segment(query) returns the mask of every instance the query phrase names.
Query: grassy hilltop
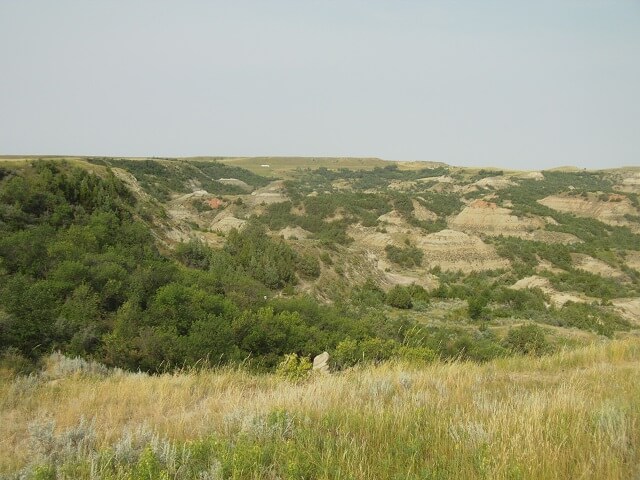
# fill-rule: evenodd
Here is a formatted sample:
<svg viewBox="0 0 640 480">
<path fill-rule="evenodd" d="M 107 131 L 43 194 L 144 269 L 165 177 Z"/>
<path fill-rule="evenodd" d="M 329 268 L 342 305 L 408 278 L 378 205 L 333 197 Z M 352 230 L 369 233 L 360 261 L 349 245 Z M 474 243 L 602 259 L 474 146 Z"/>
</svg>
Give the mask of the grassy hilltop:
<svg viewBox="0 0 640 480">
<path fill-rule="evenodd" d="M 0 474 L 42 478 L 463 478 L 631 478 L 638 473 L 638 371 L 640 308 L 640 168 L 593 171 L 565 168 L 536 172 L 460 168 L 438 163 L 332 158 L 121 158 L 52 156 L 44 158 L 2 157 L 0 163 L 0 421 Z M 310 359 L 324 351 L 331 353 L 331 376 L 310 376 Z"/>
</svg>

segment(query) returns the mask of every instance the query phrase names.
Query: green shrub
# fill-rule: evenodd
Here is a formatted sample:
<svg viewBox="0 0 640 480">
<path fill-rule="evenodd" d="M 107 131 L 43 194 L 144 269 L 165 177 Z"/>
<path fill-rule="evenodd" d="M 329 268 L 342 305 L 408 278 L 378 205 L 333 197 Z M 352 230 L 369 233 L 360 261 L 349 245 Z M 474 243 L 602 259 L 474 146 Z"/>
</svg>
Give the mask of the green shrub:
<svg viewBox="0 0 640 480">
<path fill-rule="evenodd" d="M 357 341 L 350 339 L 345 339 L 337 344 L 333 353 L 332 357 L 338 367 L 343 368 L 352 366 L 363 360 L 360 353 L 359 345 Z"/>
<path fill-rule="evenodd" d="M 468 312 L 471 319 L 476 320 L 480 319 L 486 312 L 486 308 L 488 303 L 488 298 L 483 295 L 476 295 L 468 300 Z"/>
<path fill-rule="evenodd" d="M 408 195 L 402 194 L 396 194 L 396 197 L 393 202 L 395 209 L 401 214 L 406 217 L 411 217 L 413 213 L 414 209 L 413 203 L 411 199 Z"/>
<path fill-rule="evenodd" d="M 516 312 L 520 313 L 530 311 L 546 311 L 545 301 L 548 301 L 547 295 L 538 288 L 523 290 L 516 290 L 512 288 L 502 287 L 494 289 L 491 293 L 492 300 L 503 305 L 507 315 Z"/>
<path fill-rule="evenodd" d="M 131 173 L 138 181 L 141 187 L 152 196 L 161 201 L 169 200 L 173 192 L 187 193 L 191 191 L 194 180 L 198 182 L 202 188 L 211 193 L 223 195 L 245 194 L 245 190 L 239 186 L 224 184 L 217 180 L 221 178 L 235 178 L 243 181 L 253 187 L 266 186 L 270 180 L 242 168 L 225 165 L 216 161 L 174 161 L 165 159 L 155 160 L 131 160 L 111 158 L 88 159 L 89 162 L 109 167 L 115 167 L 124 169 Z"/>
<path fill-rule="evenodd" d="M 500 170 L 480 169 L 477 174 L 472 176 L 470 180 L 473 182 L 475 182 L 484 178 L 491 177 L 500 176 L 504 175 L 504 170 Z"/>
<path fill-rule="evenodd" d="M 286 354 L 282 361 L 277 365 L 276 372 L 277 375 L 293 381 L 298 381 L 308 377 L 312 369 L 312 362 L 306 357 L 299 357 L 296 353 Z"/>
<path fill-rule="evenodd" d="M 416 266 L 421 266 L 423 257 L 423 251 L 413 246 L 399 247 L 391 245 L 386 245 L 385 250 L 388 259 L 392 262 L 402 267 L 409 268 Z"/>
<path fill-rule="evenodd" d="M 320 265 L 318 259 L 314 256 L 307 254 L 303 254 L 305 255 L 300 256 L 298 262 L 298 271 L 307 277 L 312 278 L 318 278 L 321 272 Z"/>
<path fill-rule="evenodd" d="M 413 304 L 410 292 L 408 288 L 400 285 L 396 285 L 386 293 L 386 303 L 391 306 L 395 308 L 404 309 L 408 309 L 412 308 Z"/>
<path fill-rule="evenodd" d="M 618 315 L 596 305 L 592 305 L 581 303 L 567 302 L 560 310 L 556 312 L 556 318 L 558 325 L 566 327 L 573 327 L 594 332 L 604 336 L 611 337 L 615 331 L 626 330 L 630 328 L 630 323 Z"/>
<path fill-rule="evenodd" d="M 320 254 L 320 259 L 324 264 L 329 266 L 332 265 L 333 265 L 333 261 L 331 257 L 328 252 L 324 251 Z"/>
<path fill-rule="evenodd" d="M 206 212 L 214 210 L 213 209 L 209 203 L 198 198 L 196 198 L 191 201 L 191 204 L 199 214 L 200 213 Z"/>
<path fill-rule="evenodd" d="M 427 347 L 413 346 L 409 346 L 403 345 L 398 348 L 397 353 L 398 358 L 411 363 L 419 364 L 428 363 L 434 361 L 437 357 L 436 353 L 431 349 Z"/>
<path fill-rule="evenodd" d="M 355 287 L 352 289 L 350 298 L 353 304 L 360 307 L 379 307 L 385 302 L 385 292 L 377 286 L 370 278 L 363 285 Z"/>
<path fill-rule="evenodd" d="M 211 251 L 209 247 L 202 243 L 201 239 L 193 238 L 186 243 L 181 243 L 176 246 L 175 253 L 178 259 L 185 265 L 189 267 L 205 270 L 209 268 L 209 259 Z"/>
<path fill-rule="evenodd" d="M 553 286 L 560 291 L 576 291 L 581 292 L 589 296 L 600 298 L 606 300 L 617 298 L 635 296 L 640 295 L 640 287 L 637 285 L 622 283 L 618 281 L 588 272 L 576 269 L 569 272 L 565 272 L 556 274 L 546 273 L 545 274 Z"/>
<path fill-rule="evenodd" d="M 551 347 L 547 340 L 544 329 L 534 324 L 529 324 L 511 328 L 508 332 L 503 342 L 504 346 L 514 353 L 533 355 L 540 355 L 549 352 Z"/>
<path fill-rule="evenodd" d="M 224 249 L 228 252 L 236 263 L 240 266 L 251 276 L 271 289 L 279 289 L 288 284 L 297 284 L 297 278 L 295 272 L 298 256 L 294 250 L 283 241 L 272 240 L 267 234 L 263 226 L 257 223 L 251 222 L 241 233 L 234 229 L 229 232 Z"/>
</svg>

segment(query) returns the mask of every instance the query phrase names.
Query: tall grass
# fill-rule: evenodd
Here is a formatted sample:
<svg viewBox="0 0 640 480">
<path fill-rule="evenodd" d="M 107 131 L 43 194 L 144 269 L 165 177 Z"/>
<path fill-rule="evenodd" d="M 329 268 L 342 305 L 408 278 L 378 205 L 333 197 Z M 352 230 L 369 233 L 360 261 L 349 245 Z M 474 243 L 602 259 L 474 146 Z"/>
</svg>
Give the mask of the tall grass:
<svg viewBox="0 0 640 480">
<path fill-rule="evenodd" d="M 436 363 L 421 367 L 399 364 L 364 367 L 296 383 L 271 375 L 254 375 L 241 370 L 194 371 L 153 376 L 120 372 L 105 372 L 96 368 L 61 368 L 59 356 L 40 375 L 0 379 L 0 473 L 10 478 L 233 478 L 431 479 L 466 478 L 509 479 L 554 479 L 563 478 L 628 479 L 640 475 L 640 339 L 629 338 L 538 358 L 524 357 L 501 359 L 481 365 L 470 363 Z"/>
</svg>

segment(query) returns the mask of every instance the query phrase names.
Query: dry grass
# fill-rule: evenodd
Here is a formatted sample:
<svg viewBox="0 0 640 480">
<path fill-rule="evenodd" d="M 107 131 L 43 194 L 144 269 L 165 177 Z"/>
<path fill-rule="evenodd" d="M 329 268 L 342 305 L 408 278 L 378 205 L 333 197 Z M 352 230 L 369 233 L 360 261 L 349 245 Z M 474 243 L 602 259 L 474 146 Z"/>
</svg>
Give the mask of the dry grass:
<svg viewBox="0 0 640 480">
<path fill-rule="evenodd" d="M 57 358 L 40 377 L 0 379 L 0 474 L 19 471 L 33 456 L 33 422 L 55 421 L 56 432 L 67 432 L 90 419 L 96 449 L 106 451 L 122 440 L 124 432 L 147 427 L 177 444 L 202 441 L 220 458 L 226 475 L 232 478 L 564 478 L 625 479 L 640 475 L 640 340 L 631 338 L 564 352 L 549 357 L 500 359 L 483 365 L 467 363 L 437 363 L 420 368 L 395 363 L 312 378 L 298 385 L 272 375 L 255 375 L 237 370 L 190 372 L 152 376 L 119 372 L 101 373 L 99 369 L 60 368 L 58 364 L 69 360 Z M 278 429 L 270 420 L 279 411 Z"/>
<path fill-rule="evenodd" d="M 221 159 L 222 163 L 243 168 L 257 174 L 269 177 L 287 178 L 291 178 L 297 169 L 314 169 L 322 167 L 335 170 L 342 168 L 346 168 L 352 170 L 371 170 L 376 167 L 382 167 L 396 163 L 375 158 L 302 157 L 295 157 L 233 157 Z M 268 167 L 263 167 L 263 165 L 268 165 Z"/>
</svg>

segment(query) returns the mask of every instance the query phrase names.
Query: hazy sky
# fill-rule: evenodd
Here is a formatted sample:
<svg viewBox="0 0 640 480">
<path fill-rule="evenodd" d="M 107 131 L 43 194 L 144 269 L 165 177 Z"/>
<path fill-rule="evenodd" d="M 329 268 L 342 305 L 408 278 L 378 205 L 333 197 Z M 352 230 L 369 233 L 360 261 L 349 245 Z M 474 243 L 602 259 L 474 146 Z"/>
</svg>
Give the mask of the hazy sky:
<svg viewBox="0 0 640 480">
<path fill-rule="evenodd" d="M 640 165 L 640 0 L 506 0 L 502 1 L 320 0 L 273 1 L 137 0 L 0 0 L 0 154 L 71 154 L 137 156 L 241 155 L 375 156 L 387 159 L 444 161 L 450 164 L 534 168 L 571 164 L 587 167 Z"/>
</svg>

